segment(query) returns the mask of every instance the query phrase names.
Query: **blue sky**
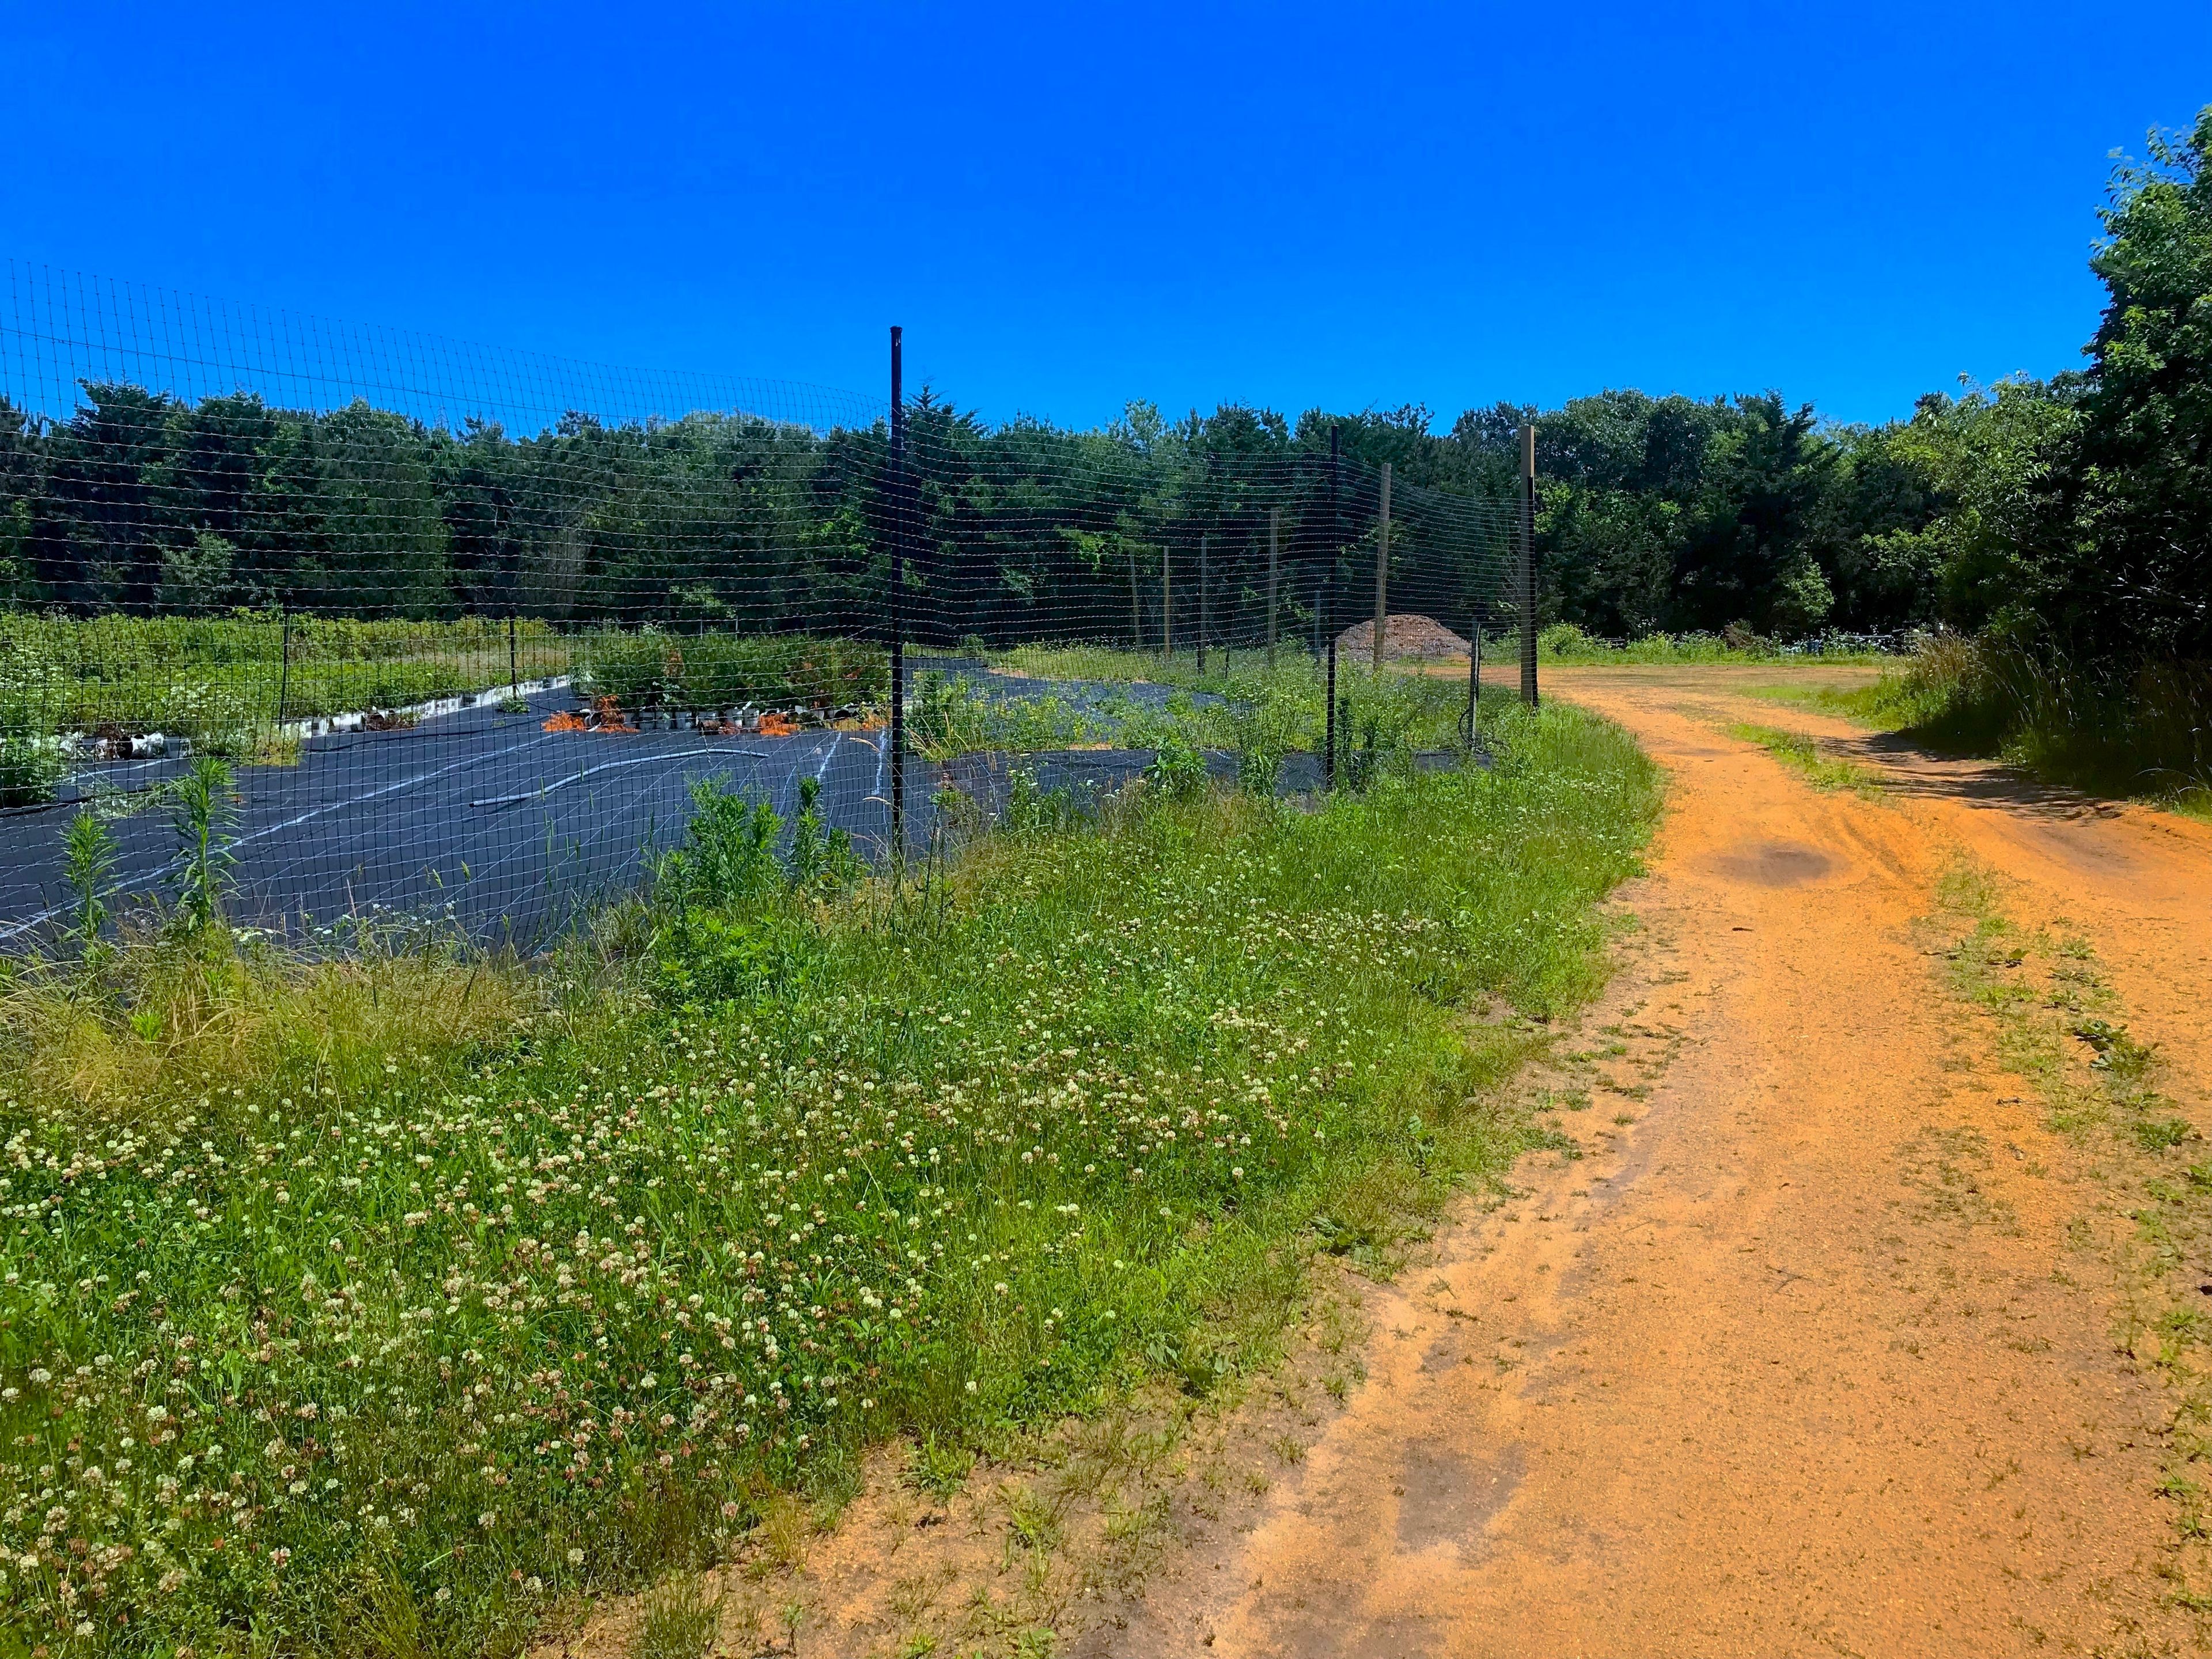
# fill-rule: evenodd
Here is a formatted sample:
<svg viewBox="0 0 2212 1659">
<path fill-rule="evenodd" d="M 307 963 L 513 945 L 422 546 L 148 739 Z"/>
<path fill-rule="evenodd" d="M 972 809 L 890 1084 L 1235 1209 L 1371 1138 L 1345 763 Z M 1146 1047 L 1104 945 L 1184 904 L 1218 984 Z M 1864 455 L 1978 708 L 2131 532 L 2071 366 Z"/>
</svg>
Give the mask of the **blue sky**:
<svg viewBox="0 0 2212 1659">
<path fill-rule="evenodd" d="M 1545 402 L 1611 386 L 1701 394 L 1773 387 L 1842 419 L 1885 419 L 1957 379 L 2072 368 L 2100 303 L 2085 263 L 2111 154 L 2212 102 L 2212 8 L 2179 6 L 2118 24 L 2113 8 L 2086 5 L 1562 6 L 744 6 L 125 7 L 0 3 L 0 98 L 10 141 L 0 175 L 0 256 L 578 358 L 880 388 L 884 324 L 906 325 L 910 372 L 994 419 L 1024 412 L 1089 425 L 1145 397 L 1172 412 L 1242 398 L 1285 408 Z"/>
</svg>

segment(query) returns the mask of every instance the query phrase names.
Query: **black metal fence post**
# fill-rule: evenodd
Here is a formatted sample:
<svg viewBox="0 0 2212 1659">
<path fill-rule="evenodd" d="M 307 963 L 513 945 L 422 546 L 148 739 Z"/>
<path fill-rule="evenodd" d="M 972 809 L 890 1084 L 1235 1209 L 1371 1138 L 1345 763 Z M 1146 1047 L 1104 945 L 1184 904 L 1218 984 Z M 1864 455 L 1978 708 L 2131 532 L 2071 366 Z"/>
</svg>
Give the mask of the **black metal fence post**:
<svg viewBox="0 0 2212 1659">
<path fill-rule="evenodd" d="M 1379 675 L 1383 665 L 1387 629 L 1389 569 L 1390 547 L 1392 464 L 1387 460 L 1382 464 L 1380 508 L 1376 534 L 1374 633 L 1371 643 L 1371 672 Z"/>
<path fill-rule="evenodd" d="M 1531 708 L 1538 706 L 1537 636 L 1533 538 L 1534 520 L 1535 427 L 1525 422 L 1520 429 L 1520 507 L 1518 532 L 1518 592 L 1521 693 L 1523 702 Z"/>
<path fill-rule="evenodd" d="M 1279 506 L 1270 506 L 1268 516 L 1268 548 L 1267 574 L 1267 668 L 1271 676 L 1274 668 L 1278 635 L 1278 580 L 1281 510 Z"/>
<path fill-rule="evenodd" d="M 892 483 L 889 622 L 890 635 L 890 708 L 889 726 L 891 853 L 895 881 L 902 872 L 906 849 L 905 800 L 904 664 L 903 656 L 906 512 L 905 427 L 902 404 L 902 328 L 895 325 L 890 328 L 890 408 L 889 429 Z"/>
<path fill-rule="evenodd" d="M 1162 636 L 1164 661 L 1172 662 L 1172 628 L 1170 556 L 1167 541 L 1164 538 L 1161 547 L 1162 579 L 1161 599 L 1163 612 Z"/>
<path fill-rule="evenodd" d="M 1201 532 L 1198 560 L 1198 593 L 1197 670 L 1202 678 L 1206 672 L 1206 653 L 1210 616 L 1207 587 L 1209 571 L 1210 533 Z"/>
<path fill-rule="evenodd" d="M 1474 750 L 1480 738 L 1480 699 L 1484 629 L 1482 614 L 1479 607 L 1474 612 L 1471 629 L 1468 726 L 1469 750 Z"/>
<path fill-rule="evenodd" d="M 280 607 L 280 681 L 276 723 L 280 729 L 287 718 L 289 708 L 289 647 L 291 620 L 288 605 Z"/>
<path fill-rule="evenodd" d="M 1336 566 L 1340 549 L 1337 544 L 1340 463 L 1340 427 L 1333 423 L 1330 434 L 1330 543 L 1323 627 L 1326 634 L 1325 738 L 1323 764 L 1323 787 L 1334 791 L 1338 744 L 1336 696 L 1337 668 Z"/>
</svg>

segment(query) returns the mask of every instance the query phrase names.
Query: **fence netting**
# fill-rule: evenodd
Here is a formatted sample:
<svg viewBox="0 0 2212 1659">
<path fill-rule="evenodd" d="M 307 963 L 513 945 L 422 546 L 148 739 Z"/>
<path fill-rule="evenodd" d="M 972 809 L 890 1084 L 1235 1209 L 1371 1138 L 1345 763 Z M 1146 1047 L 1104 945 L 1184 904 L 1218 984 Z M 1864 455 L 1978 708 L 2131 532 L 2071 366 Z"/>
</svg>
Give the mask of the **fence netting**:
<svg viewBox="0 0 2212 1659">
<path fill-rule="evenodd" d="M 212 810 L 229 920 L 309 945 L 386 918 L 453 925 L 479 939 L 532 945 L 644 878 L 684 836 L 705 788 L 767 803 L 785 837 L 804 823 L 870 862 L 927 856 L 949 830 L 1042 799 L 1072 810 L 1172 756 L 1278 792 L 1310 791 L 1379 764 L 1455 764 L 1469 755 L 1469 639 L 1510 617 L 1516 506 L 1420 486 L 1336 452 L 1327 424 L 1241 408 L 1077 432 L 1025 419 L 993 428 L 926 389 L 897 404 L 806 386 L 629 372 L 306 318 L 9 264 L 0 298 L 0 938 L 21 945 L 67 923 L 87 872 L 66 854 L 71 824 L 94 817 L 115 842 L 99 878 L 120 917 L 175 904 Z M 192 817 L 188 784 L 221 762 L 221 801 Z"/>
</svg>

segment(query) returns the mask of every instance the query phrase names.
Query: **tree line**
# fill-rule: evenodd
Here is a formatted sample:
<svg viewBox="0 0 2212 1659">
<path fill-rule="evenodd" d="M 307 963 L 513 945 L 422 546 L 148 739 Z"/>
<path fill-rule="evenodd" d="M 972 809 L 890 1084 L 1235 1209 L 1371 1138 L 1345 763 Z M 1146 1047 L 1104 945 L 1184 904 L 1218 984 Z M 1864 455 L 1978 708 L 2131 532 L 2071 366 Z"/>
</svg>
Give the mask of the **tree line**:
<svg viewBox="0 0 2212 1659">
<path fill-rule="evenodd" d="M 1078 432 L 1024 417 L 994 428 L 927 392 L 908 409 L 908 494 L 894 490 L 885 424 L 819 431 L 737 414 L 610 426 L 580 413 L 532 435 L 478 419 L 453 430 L 361 404 L 313 414 L 270 406 L 249 391 L 190 403 L 127 384 L 86 383 L 70 417 L 44 421 L 0 400 L 0 602 L 81 611 L 270 606 L 408 616 L 513 611 L 562 621 L 621 618 L 849 627 L 884 611 L 894 526 L 912 553 L 910 616 L 945 635 L 1157 637 L 1163 608 L 1192 613 L 1210 601 L 1223 636 L 1251 628 L 1267 548 L 1277 549 L 1290 626 L 1328 610 L 1354 619 L 1383 462 L 1395 476 L 1393 580 L 1408 608 L 1503 612 L 1519 425 L 1536 425 L 1541 617 L 1612 637 L 1737 627 L 1781 637 L 1942 623 L 2038 641 L 2079 662 L 2212 656 L 2212 107 L 2186 136 L 2153 136 L 2148 158 L 2115 173 L 2093 263 L 2109 298 L 2081 371 L 1923 397 L 1909 417 L 1881 425 L 1835 424 L 1770 391 L 1706 400 L 1612 390 L 1550 410 L 1498 404 L 1441 426 L 1426 407 L 1297 416 L 1232 404 L 1176 422 L 1139 403 L 1109 428 Z"/>
<path fill-rule="evenodd" d="M 83 613 L 276 607 L 338 615 L 516 614 L 565 622 L 624 620 L 867 630 L 883 623 L 893 545 L 907 548 L 909 623 L 945 638 L 1158 637 L 1164 603 L 1186 640 L 1203 611 L 1218 638 L 1250 637 L 1271 554 L 1279 570 L 1279 613 L 1294 628 L 1333 592 L 1357 616 L 1355 564 L 1375 538 L 1379 460 L 1434 448 L 1419 411 L 1299 420 L 1235 406 L 1171 423 L 1142 404 L 1105 430 L 1074 431 L 1024 418 L 994 428 L 926 391 L 906 409 L 907 464 L 894 477 L 887 422 L 820 431 L 742 414 L 696 413 L 675 421 L 605 424 L 580 412 L 531 436 L 479 419 L 452 430 L 359 404 L 324 413 L 274 408 L 250 391 L 188 402 L 131 385 L 86 381 L 71 416 L 45 422 L 0 400 L 0 603 Z M 1391 509 L 1393 579 L 1440 608 L 1462 611 L 1489 593 L 1506 558 L 1510 515 L 1504 501 L 1403 477 Z"/>
<path fill-rule="evenodd" d="M 1934 623 L 2004 641 L 2066 671 L 2121 684 L 2148 664 L 2206 665 L 2212 658 L 2212 106 L 2185 134 L 2151 134 L 2145 160 L 2117 167 L 2100 216 L 2105 234 L 2090 259 L 2107 300 L 2080 371 L 1923 396 L 1909 418 L 1876 426 L 1831 425 L 1769 393 L 1706 404 L 1613 392 L 1536 414 L 1542 483 L 1540 522 L 1548 613 L 1608 635 L 1719 624 L 1732 617 L 1779 634 Z M 1498 410 L 1493 431 L 1522 411 Z"/>
</svg>

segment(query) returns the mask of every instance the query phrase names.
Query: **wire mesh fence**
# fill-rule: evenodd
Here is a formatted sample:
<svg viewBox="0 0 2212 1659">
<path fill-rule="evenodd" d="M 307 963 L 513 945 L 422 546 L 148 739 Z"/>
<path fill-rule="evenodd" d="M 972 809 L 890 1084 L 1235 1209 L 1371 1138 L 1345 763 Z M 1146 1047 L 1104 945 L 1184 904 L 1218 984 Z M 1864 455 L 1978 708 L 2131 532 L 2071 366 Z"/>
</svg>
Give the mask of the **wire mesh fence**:
<svg viewBox="0 0 2212 1659">
<path fill-rule="evenodd" d="M 69 825 L 87 813 L 112 826 L 116 848 L 100 879 L 130 906 L 172 904 L 196 866 L 178 792 L 195 767 L 221 763 L 227 903 L 234 922 L 312 940 L 385 915 L 445 918 L 477 937 L 532 945 L 635 881 L 684 836 L 703 787 L 743 793 L 875 860 L 921 854 L 948 830 L 1038 798 L 1076 802 L 1176 755 L 1273 790 L 1317 789 L 1374 765 L 1468 750 L 1469 637 L 1510 611 L 1516 505 L 1419 486 L 1339 453 L 1327 424 L 1231 407 L 1170 426 L 1143 416 L 1086 432 L 1022 419 L 994 428 L 927 392 L 878 401 L 817 387 L 619 371 L 9 265 L 0 310 L 0 940 L 33 941 L 70 914 Z"/>
</svg>

